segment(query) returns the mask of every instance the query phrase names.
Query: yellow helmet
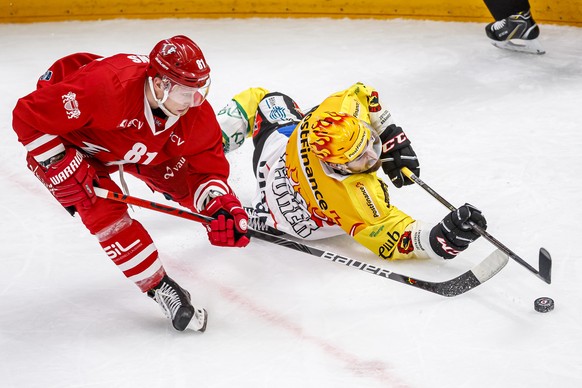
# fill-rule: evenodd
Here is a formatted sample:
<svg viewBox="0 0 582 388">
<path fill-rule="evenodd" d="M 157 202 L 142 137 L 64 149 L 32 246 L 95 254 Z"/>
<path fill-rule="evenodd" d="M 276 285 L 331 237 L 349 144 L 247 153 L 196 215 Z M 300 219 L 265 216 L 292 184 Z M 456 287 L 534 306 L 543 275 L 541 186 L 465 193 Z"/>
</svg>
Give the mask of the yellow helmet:
<svg viewBox="0 0 582 388">
<path fill-rule="evenodd" d="M 316 117 L 308 135 L 308 142 L 313 153 L 324 162 L 338 164 L 344 164 L 352 161 L 358 157 L 365 149 L 371 136 L 370 130 L 364 122 L 348 114 L 331 112 L 325 112 Z"/>
</svg>

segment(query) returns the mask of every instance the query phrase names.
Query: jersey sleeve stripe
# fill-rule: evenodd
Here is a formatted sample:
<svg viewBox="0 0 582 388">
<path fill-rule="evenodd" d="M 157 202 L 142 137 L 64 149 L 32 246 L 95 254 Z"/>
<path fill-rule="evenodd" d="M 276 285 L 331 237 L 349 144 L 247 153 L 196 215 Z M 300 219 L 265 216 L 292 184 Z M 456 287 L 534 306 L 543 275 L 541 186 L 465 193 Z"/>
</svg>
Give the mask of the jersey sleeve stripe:
<svg viewBox="0 0 582 388">
<path fill-rule="evenodd" d="M 196 190 L 194 194 L 194 207 L 199 211 L 203 210 L 211 198 L 209 196 L 211 190 L 221 192 L 219 193 L 226 194 L 232 192 L 227 184 L 219 180 L 209 180 L 199 186 Z"/>
<path fill-rule="evenodd" d="M 30 142 L 25 145 L 26 149 L 30 152 L 32 152 L 36 149 L 52 141 L 58 137 L 54 135 L 45 134 L 41 136 Z"/>
<path fill-rule="evenodd" d="M 35 152 L 32 151 L 28 151 L 34 156 L 35 161 L 42 162 L 60 153 L 65 151 L 65 148 L 63 144 L 59 144 L 54 147 L 46 151 L 39 154 L 35 155 Z"/>
</svg>

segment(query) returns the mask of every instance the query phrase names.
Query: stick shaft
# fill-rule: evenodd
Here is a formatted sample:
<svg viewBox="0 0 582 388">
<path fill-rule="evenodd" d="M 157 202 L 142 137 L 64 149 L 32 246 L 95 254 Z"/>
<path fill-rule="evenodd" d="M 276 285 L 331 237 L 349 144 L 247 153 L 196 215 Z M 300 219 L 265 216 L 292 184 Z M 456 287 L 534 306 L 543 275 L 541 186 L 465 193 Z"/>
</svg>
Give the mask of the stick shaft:
<svg viewBox="0 0 582 388">
<path fill-rule="evenodd" d="M 502 269 L 506 262 L 501 256 L 492 254 L 476 267 L 452 279 L 442 282 L 430 282 L 403 275 L 357 260 L 309 246 L 277 236 L 254 230 L 249 230 L 249 234 L 256 238 L 312 255 L 372 274 L 381 277 L 399 282 L 417 288 L 447 297 L 455 296 L 464 293 L 486 281 Z M 95 186 L 96 195 L 101 198 L 112 200 L 145 208 L 166 214 L 202 223 L 208 223 L 214 218 L 135 197 L 114 192 Z M 476 272 L 482 276 L 476 276 Z"/>
<path fill-rule="evenodd" d="M 532 266 L 516 254 L 506 246 L 477 224 L 470 222 L 471 226 L 482 236 L 492 244 L 512 259 L 520 264 L 549 284 L 549 280 L 540 275 L 539 271 Z M 455 211 L 457 208 L 445 199 L 417 176 L 409 169 L 404 166 L 401 170 L 408 178 L 417 184 L 445 206 L 451 211 Z"/>
<path fill-rule="evenodd" d="M 150 201 L 135 197 L 110 191 L 99 187 L 94 187 L 95 192 L 98 197 L 141 207 L 167 214 L 170 214 L 182 218 L 202 223 L 208 223 L 214 219 L 205 215 L 184 210 Z"/>
</svg>

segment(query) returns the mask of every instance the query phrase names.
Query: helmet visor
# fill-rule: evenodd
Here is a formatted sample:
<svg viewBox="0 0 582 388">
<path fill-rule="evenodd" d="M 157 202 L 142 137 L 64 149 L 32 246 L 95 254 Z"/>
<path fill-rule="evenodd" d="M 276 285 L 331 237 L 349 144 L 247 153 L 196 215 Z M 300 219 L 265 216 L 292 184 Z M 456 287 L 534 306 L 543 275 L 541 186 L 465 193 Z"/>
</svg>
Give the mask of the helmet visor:
<svg viewBox="0 0 582 388">
<path fill-rule="evenodd" d="M 327 163 L 333 168 L 347 174 L 363 173 L 371 169 L 379 161 L 382 148 L 382 146 L 380 138 L 372 128 L 370 131 L 370 137 L 363 151 L 353 160 L 343 164 Z"/>
<path fill-rule="evenodd" d="M 198 87 L 191 87 L 172 82 L 168 95 L 168 99 L 177 104 L 182 106 L 195 107 L 199 106 L 206 100 L 211 82 L 210 78 L 206 78 L 208 79 Z"/>
</svg>

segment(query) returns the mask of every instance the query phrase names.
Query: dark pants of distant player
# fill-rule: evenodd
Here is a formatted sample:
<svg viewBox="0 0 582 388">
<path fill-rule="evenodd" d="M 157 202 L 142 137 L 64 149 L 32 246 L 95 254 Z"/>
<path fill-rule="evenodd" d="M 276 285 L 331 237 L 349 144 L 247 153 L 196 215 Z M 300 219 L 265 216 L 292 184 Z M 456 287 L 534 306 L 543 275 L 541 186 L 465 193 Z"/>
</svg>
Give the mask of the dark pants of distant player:
<svg viewBox="0 0 582 388">
<path fill-rule="evenodd" d="M 512 15 L 529 10 L 530 8 L 529 0 L 483 0 L 495 20 L 501 20 L 506 18 Z"/>
</svg>

